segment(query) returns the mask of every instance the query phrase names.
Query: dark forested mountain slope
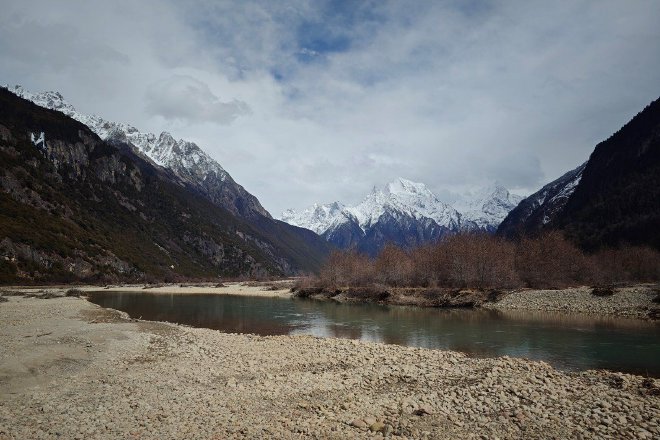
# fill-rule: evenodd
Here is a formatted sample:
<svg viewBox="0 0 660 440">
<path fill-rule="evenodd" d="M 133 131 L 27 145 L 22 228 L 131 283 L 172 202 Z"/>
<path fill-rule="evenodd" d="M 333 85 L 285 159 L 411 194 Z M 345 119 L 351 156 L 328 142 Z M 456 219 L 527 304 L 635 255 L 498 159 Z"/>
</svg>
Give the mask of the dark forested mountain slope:
<svg viewBox="0 0 660 440">
<path fill-rule="evenodd" d="M 512 237 L 528 234 L 534 234 L 547 229 L 560 229 L 565 231 L 566 235 L 585 249 L 592 250 L 604 246 L 616 246 L 620 244 L 649 245 L 660 249 L 660 99 L 653 102 L 611 137 L 597 145 L 586 164 L 571 171 L 524 200 L 507 216 L 498 229 L 499 234 Z"/>
<path fill-rule="evenodd" d="M 532 234 L 542 230 L 550 223 L 563 208 L 579 183 L 586 163 L 566 173 L 557 179 L 549 183 L 535 193 L 524 199 L 507 215 L 497 229 L 498 234 L 511 238 Z"/>
<path fill-rule="evenodd" d="M 285 274 L 301 270 L 314 270 L 321 262 L 328 246 L 319 238 L 266 217 L 250 222 L 213 203 L 178 176 L 135 153 L 130 145 L 110 144 L 102 140 L 86 126 L 56 111 L 45 109 L 18 97 L 4 89 L 0 89 L 0 282 L 43 281 L 154 279 L 158 280 L 236 275 Z"/>
<path fill-rule="evenodd" d="M 597 145 L 584 170 L 581 181 L 563 209 L 554 220 L 555 226 L 564 229 L 569 236 L 588 249 L 625 243 L 647 245 L 660 249 L 660 99 L 653 102 L 611 137 Z"/>
</svg>

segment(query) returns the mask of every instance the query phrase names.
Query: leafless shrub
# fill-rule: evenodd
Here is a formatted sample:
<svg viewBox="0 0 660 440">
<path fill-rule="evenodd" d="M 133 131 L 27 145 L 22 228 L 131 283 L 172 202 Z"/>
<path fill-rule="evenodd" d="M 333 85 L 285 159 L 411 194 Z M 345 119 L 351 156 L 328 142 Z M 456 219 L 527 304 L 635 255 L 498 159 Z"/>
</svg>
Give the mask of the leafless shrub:
<svg viewBox="0 0 660 440">
<path fill-rule="evenodd" d="M 535 238 L 524 239 L 518 244 L 516 254 L 516 270 L 524 284 L 529 287 L 550 288 L 558 288 L 572 285 L 594 283 L 595 279 L 596 268 L 593 261 L 572 243 L 565 239 L 559 231 L 552 231 Z"/>
<path fill-rule="evenodd" d="M 445 275 L 448 285 L 458 287 L 475 287 L 479 288 L 494 287 L 513 287 L 519 284 L 518 278 L 514 269 L 515 253 L 515 247 L 511 243 L 499 238 L 483 234 L 464 234 L 451 237 L 439 246 L 447 248 L 444 259 L 449 260 L 446 268 L 450 270 Z"/>
<path fill-rule="evenodd" d="M 376 258 L 371 259 L 354 251 L 334 252 L 327 261 L 318 277 L 304 277 L 298 280 L 293 289 L 317 289 L 321 287 L 328 291 L 341 289 L 379 285 L 392 287 L 459 288 L 496 289 L 521 287 L 542 288 L 559 288 L 577 285 L 608 285 L 620 282 L 650 282 L 660 280 L 660 253 L 650 248 L 630 247 L 604 250 L 592 255 L 586 254 L 564 238 L 560 232 L 553 231 L 534 238 L 526 238 L 516 243 L 486 234 L 459 234 L 450 236 L 435 244 L 425 245 L 409 251 L 405 251 L 393 245 L 386 246 Z"/>
<path fill-rule="evenodd" d="M 601 269 L 603 281 L 608 283 L 617 282 L 651 282 L 660 280 L 660 253 L 653 249 L 646 247 L 623 246 L 617 249 L 604 249 L 592 256 L 596 263 Z"/>
<path fill-rule="evenodd" d="M 387 245 L 380 253 L 374 262 L 372 267 L 373 271 L 369 275 L 362 273 L 362 284 L 371 281 L 390 286 L 408 286 L 412 284 L 414 280 L 414 262 L 410 255 L 401 249 L 393 245 Z"/>
<path fill-rule="evenodd" d="M 334 251 L 329 257 L 320 274 L 320 280 L 323 285 L 334 288 L 341 286 L 358 285 L 365 285 L 373 282 L 373 265 L 371 260 L 366 256 L 353 251 L 348 251 L 344 252 Z"/>
<path fill-rule="evenodd" d="M 50 291 L 46 291 L 44 292 L 38 292 L 33 294 L 29 294 L 25 296 L 30 298 L 47 299 L 60 298 L 62 295 L 55 292 Z"/>
<path fill-rule="evenodd" d="M 304 298 L 310 297 L 309 296 L 321 293 L 327 290 L 327 286 L 324 286 L 320 278 L 312 276 L 304 276 L 297 279 L 294 284 L 289 290 L 297 297 Z"/>
<path fill-rule="evenodd" d="M 319 278 L 310 275 L 300 277 L 296 280 L 291 288 L 291 292 L 295 292 L 302 289 L 316 288 L 321 286 L 321 282 Z"/>
<path fill-rule="evenodd" d="M 79 297 L 84 293 L 79 289 L 71 288 L 73 289 L 68 289 L 65 294 L 65 296 L 70 297 Z"/>
</svg>

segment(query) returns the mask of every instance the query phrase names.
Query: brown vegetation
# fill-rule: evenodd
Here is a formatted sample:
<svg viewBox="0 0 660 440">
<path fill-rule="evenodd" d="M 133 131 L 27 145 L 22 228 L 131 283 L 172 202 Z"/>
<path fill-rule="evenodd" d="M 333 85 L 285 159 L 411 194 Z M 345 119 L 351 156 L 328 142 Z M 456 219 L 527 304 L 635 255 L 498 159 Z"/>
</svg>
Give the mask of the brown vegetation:
<svg viewBox="0 0 660 440">
<path fill-rule="evenodd" d="M 603 250 L 593 254 L 586 254 L 567 240 L 558 232 L 550 232 L 536 238 L 526 238 L 516 242 L 485 234 L 460 234 L 449 237 L 438 243 L 424 246 L 408 251 L 389 245 L 374 259 L 354 251 L 340 251 L 332 253 L 317 278 L 302 278 L 297 285 L 301 289 L 322 289 L 329 291 L 351 287 L 399 287 L 500 289 L 505 288 L 559 288 L 578 285 L 610 285 L 614 283 L 651 282 L 660 280 L 660 253 L 650 248 L 636 247 L 625 247 Z"/>
<path fill-rule="evenodd" d="M 68 289 L 65 294 L 65 296 L 70 297 L 79 297 L 83 295 L 83 293 L 80 289 L 72 288 L 73 289 Z"/>
</svg>

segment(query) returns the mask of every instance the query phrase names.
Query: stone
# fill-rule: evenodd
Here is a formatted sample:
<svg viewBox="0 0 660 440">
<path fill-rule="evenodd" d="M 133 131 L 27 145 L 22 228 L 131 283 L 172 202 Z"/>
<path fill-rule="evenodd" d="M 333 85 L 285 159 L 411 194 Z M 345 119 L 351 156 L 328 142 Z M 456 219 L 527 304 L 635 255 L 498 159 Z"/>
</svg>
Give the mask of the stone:
<svg viewBox="0 0 660 440">
<path fill-rule="evenodd" d="M 417 410 L 416 409 L 415 414 L 420 416 L 433 414 L 434 412 L 431 406 L 427 404 L 421 404 Z"/>
<path fill-rule="evenodd" d="M 351 422 L 351 426 L 361 429 L 367 428 L 368 425 L 366 424 L 364 420 L 358 419 L 356 419 Z"/>
<path fill-rule="evenodd" d="M 369 430 L 372 432 L 382 432 L 385 427 L 385 424 L 381 422 L 375 422 L 369 426 Z"/>
</svg>

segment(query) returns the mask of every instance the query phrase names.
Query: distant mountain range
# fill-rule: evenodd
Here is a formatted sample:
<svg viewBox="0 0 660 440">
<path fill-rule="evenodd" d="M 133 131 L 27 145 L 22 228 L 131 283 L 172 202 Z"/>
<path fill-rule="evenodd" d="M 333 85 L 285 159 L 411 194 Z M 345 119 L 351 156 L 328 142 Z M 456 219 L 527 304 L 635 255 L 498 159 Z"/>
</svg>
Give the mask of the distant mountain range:
<svg viewBox="0 0 660 440">
<path fill-rule="evenodd" d="M 594 250 L 602 247 L 626 244 L 651 246 L 660 249 L 660 98 L 649 105 L 616 133 L 596 146 L 588 161 L 544 186 L 538 191 L 524 199 L 511 194 L 503 187 L 496 185 L 450 204 L 443 203 L 425 185 L 398 178 L 380 190 L 375 190 L 356 206 L 346 206 L 338 202 L 326 205 L 315 205 L 302 211 L 286 210 L 280 218 L 291 224 L 311 229 L 339 248 L 351 248 L 374 255 L 388 242 L 409 248 L 440 239 L 443 235 L 464 231 L 480 231 L 493 232 L 511 239 L 535 235 L 554 228 L 564 231 L 566 236 L 585 250 Z"/>
<path fill-rule="evenodd" d="M 518 203 L 522 198 L 497 185 L 477 192 L 459 202 L 460 210 L 443 202 L 424 185 L 403 178 L 399 178 L 387 184 L 382 190 L 375 189 L 357 206 L 346 206 L 338 202 L 325 205 L 316 204 L 302 211 L 288 210 L 281 215 L 281 219 L 290 224 L 312 230 L 336 246 L 344 249 L 353 248 L 359 251 L 374 255 L 387 243 L 393 243 L 403 247 L 409 248 L 434 241 L 449 233 L 480 230 L 493 233 L 501 221 Z"/>
<path fill-rule="evenodd" d="M 606 140 L 598 144 L 587 162 L 547 185 L 521 202 L 517 208 L 511 211 L 498 229 L 498 233 L 511 238 L 538 233 L 550 229 L 559 229 L 584 249 L 592 250 L 607 246 L 615 246 L 626 244 L 651 246 L 660 249 L 660 98 L 650 104 L 623 127 Z"/>
<path fill-rule="evenodd" d="M 0 282 L 153 279 L 164 280 L 223 276 L 285 274 L 317 270 L 331 246 L 312 232 L 273 219 L 254 197 L 233 181 L 227 172 L 193 143 L 173 140 L 171 136 L 143 134 L 130 127 L 79 114 L 56 93 L 30 94 L 19 88 L 12 89 L 54 110 L 36 105 L 5 89 L 0 89 Z M 64 111 L 93 126 L 94 130 L 64 113 Z"/>
</svg>

